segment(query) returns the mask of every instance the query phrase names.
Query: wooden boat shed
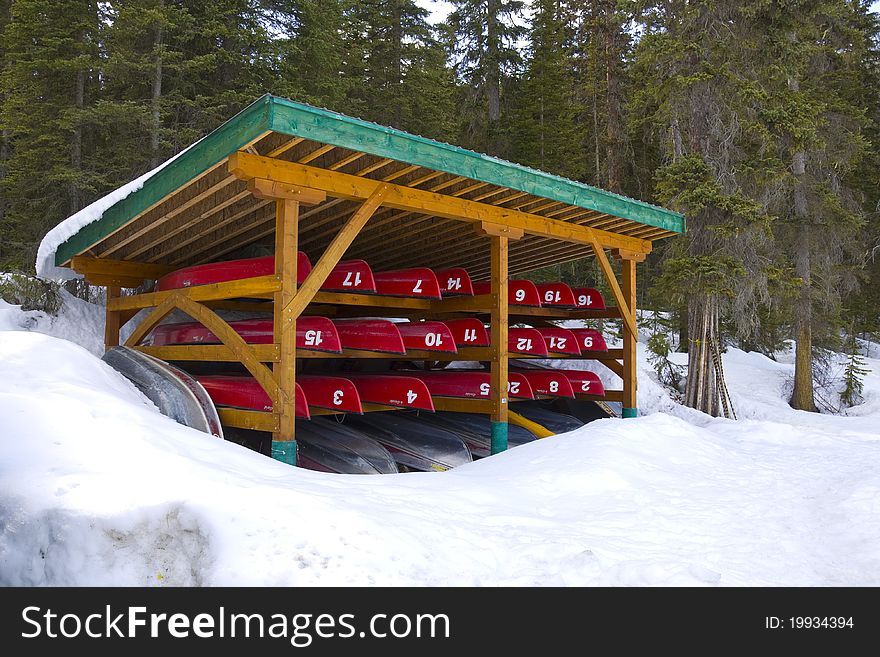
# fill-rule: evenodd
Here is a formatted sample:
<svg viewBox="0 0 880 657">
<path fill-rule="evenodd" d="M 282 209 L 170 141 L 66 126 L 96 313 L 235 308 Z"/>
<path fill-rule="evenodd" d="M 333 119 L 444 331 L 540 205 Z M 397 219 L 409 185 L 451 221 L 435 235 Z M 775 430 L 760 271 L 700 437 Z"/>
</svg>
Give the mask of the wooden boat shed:
<svg viewBox="0 0 880 657">
<path fill-rule="evenodd" d="M 151 309 L 125 343 L 165 360 L 236 361 L 242 363 L 272 398 L 274 412 L 221 409 L 223 424 L 273 432 L 273 456 L 294 463 L 294 388 L 297 358 L 323 356 L 296 350 L 295 323 L 304 311 L 335 317 L 381 314 L 415 319 L 478 315 L 490 322 L 492 347 L 465 350 L 454 359 L 491 361 L 491 398 L 447 400 L 437 408 L 492 414 L 492 452 L 505 449 L 507 432 L 508 324 L 523 321 L 533 324 L 562 319 L 621 318 L 623 323 L 623 349 L 610 351 L 600 360 L 623 379 L 622 390 L 608 392 L 606 399 L 622 402 L 624 417 L 636 416 L 636 266 L 652 249 L 652 241 L 684 231 L 684 218 L 675 212 L 492 157 L 266 94 L 156 172 L 137 190 L 107 209 L 98 220 L 81 228 L 56 250 L 56 265 L 71 267 L 93 284 L 107 287 L 106 346 L 119 345 L 120 326 L 142 309 Z M 320 285 L 342 256 L 364 259 L 376 268 L 465 267 L 473 278 L 491 278 L 491 294 L 433 300 L 319 292 Z M 614 306 L 603 311 L 508 307 L 508 276 L 591 255 L 596 257 L 613 295 Z M 275 275 L 174 290 L 121 296 L 120 288 L 133 288 L 181 267 L 232 258 L 246 246 L 274 240 Z M 142 338 L 175 308 L 191 316 L 221 339 L 220 345 L 138 346 Z M 249 345 L 215 311 L 224 309 L 273 311 L 275 344 Z M 303 284 L 297 288 L 297 250 L 307 252 L 315 265 Z M 621 263 L 619 280 L 607 251 Z"/>
</svg>

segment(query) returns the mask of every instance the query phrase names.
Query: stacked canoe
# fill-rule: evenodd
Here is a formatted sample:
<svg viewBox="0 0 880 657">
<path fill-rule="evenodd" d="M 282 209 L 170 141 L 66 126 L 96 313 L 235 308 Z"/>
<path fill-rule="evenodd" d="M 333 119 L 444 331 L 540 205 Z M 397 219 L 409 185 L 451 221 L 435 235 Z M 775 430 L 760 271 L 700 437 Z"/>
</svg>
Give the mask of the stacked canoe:
<svg viewBox="0 0 880 657">
<path fill-rule="evenodd" d="M 490 347 L 490 329 L 480 318 L 467 316 L 443 321 L 408 321 L 378 317 L 341 318 L 304 314 L 296 322 L 296 354 L 308 363 L 297 367 L 295 409 L 298 420 L 297 439 L 311 444 L 300 453 L 301 465 L 335 471 L 386 471 L 388 462 L 375 456 L 383 451 L 353 447 L 349 458 L 334 454 L 349 466 L 329 466 L 325 453 L 334 443 L 326 438 L 342 425 L 346 436 L 360 432 L 381 447 L 400 466 L 416 470 L 445 469 L 464 462 L 463 455 L 485 456 L 487 449 L 474 430 L 464 431 L 461 421 L 466 414 L 436 414 L 448 418 L 430 423 L 414 419 L 416 412 L 435 412 L 435 399 L 489 399 L 491 377 L 487 368 L 454 366 L 431 370 L 426 359 L 434 353 L 446 363 L 454 359 L 469 361 L 469 349 Z M 608 349 L 600 330 L 566 327 L 547 325 L 509 327 L 507 349 L 512 359 L 508 382 L 510 401 L 558 398 L 600 400 L 605 393 L 601 380 L 592 371 L 555 369 L 534 363 L 528 359 L 601 357 Z M 321 285 L 320 291 L 437 300 L 490 293 L 490 282 L 472 280 L 465 269 L 434 270 L 419 268 L 377 272 L 361 259 L 340 262 Z M 605 310 L 603 296 L 593 288 L 573 288 L 561 282 L 535 284 L 527 279 L 509 281 L 509 306 L 587 310 Z M 272 412 L 272 401 L 259 384 L 240 369 L 230 365 L 228 370 L 194 374 L 217 406 Z M 274 274 L 274 257 L 268 256 L 190 267 L 170 273 L 157 281 L 156 290 L 161 291 Z M 160 323 L 142 343 L 151 346 L 220 344 L 219 338 L 198 322 Z M 274 343 L 272 316 L 257 316 L 228 320 L 229 325 L 249 344 Z M 308 256 L 300 251 L 297 266 L 298 284 L 304 282 L 312 268 Z M 430 451 L 424 446 L 410 449 L 414 436 L 432 435 L 428 443 L 446 446 Z M 375 408 L 405 409 L 411 413 L 364 413 Z M 444 443 L 442 436 L 454 437 L 463 448 Z M 312 416 L 330 414 L 343 419 L 342 423 Z M 364 360 L 373 354 L 384 354 L 383 360 Z"/>
</svg>

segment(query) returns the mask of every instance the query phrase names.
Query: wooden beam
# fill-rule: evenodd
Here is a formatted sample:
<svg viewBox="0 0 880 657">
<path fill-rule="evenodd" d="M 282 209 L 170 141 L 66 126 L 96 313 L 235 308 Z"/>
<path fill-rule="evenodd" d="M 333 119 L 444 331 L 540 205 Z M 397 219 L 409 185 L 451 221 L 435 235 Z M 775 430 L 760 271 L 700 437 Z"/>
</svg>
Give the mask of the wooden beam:
<svg viewBox="0 0 880 657">
<path fill-rule="evenodd" d="M 378 185 L 367 199 L 342 228 L 314 266 L 299 290 L 283 307 L 283 315 L 276 316 L 276 321 L 280 320 L 286 325 L 294 325 L 296 319 L 311 301 L 321 286 L 367 221 L 383 202 L 388 192 L 389 187 L 388 183 L 376 183 Z"/>
<path fill-rule="evenodd" d="M 287 458 L 280 458 L 295 465 L 295 447 L 274 444 L 295 440 L 295 378 L 296 356 L 296 321 L 284 322 L 283 310 L 297 295 L 298 225 L 299 201 L 286 199 L 276 200 L 275 251 L 275 273 L 281 280 L 282 286 L 274 295 L 273 331 L 274 342 L 280 346 L 280 360 L 274 367 L 274 374 L 278 387 L 278 396 L 273 398 L 273 409 L 280 414 L 280 427 L 273 434 L 273 456 L 283 453 Z"/>
<path fill-rule="evenodd" d="M 511 240 L 518 240 L 522 238 L 524 234 L 523 229 L 513 228 L 508 226 L 485 221 L 481 221 L 476 226 L 476 231 L 479 236 L 501 236 Z"/>
<path fill-rule="evenodd" d="M 72 258 L 70 265 L 73 270 L 81 274 L 88 280 L 91 275 L 120 278 L 136 279 L 142 282 L 148 279 L 154 280 L 160 278 L 172 270 L 171 266 L 94 257 L 79 255 Z"/>
<path fill-rule="evenodd" d="M 244 180 L 259 177 L 324 191 L 332 196 L 366 201 L 381 185 L 388 185 L 387 195 L 383 203 L 391 207 L 465 221 L 487 221 L 521 229 L 527 233 L 584 244 L 598 243 L 607 247 L 649 253 L 651 249 L 651 242 L 555 220 L 537 215 L 506 209 L 496 206 L 392 184 L 384 183 L 366 178 L 307 166 L 302 164 L 262 157 L 239 151 L 229 156 L 229 171 Z"/>
<path fill-rule="evenodd" d="M 623 333 L 624 350 L 623 359 L 623 417 L 633 417 L 637 415 L 637 343 L 638 337 L 635 310 L 636 310 L 636 259 L 623 258 L 621 261 L 623 290 L 630 313 L 631 322 L 625 322 Z"/>
<path fill-rule="evenodd" d="M 144 337 L 163 319 L 177 307 L 178 298 L 180 297 L 179 291 L 175 290 L 166 297 L 145 317 L 141 321 L 125 342 L 126 347 L 136 347 Z M 113 307 L 109 299 L 107 305 L 108 309 Z"/>
<path fill-rule="evenodd" d="M 278 276 L 271 275 L 210 284 L 194 287 L 141 294 L 111 299 L 108 303 L 108 310 L 134 310 L 158 306 L 172 295 L 179 294 L 195 301 L 230 299 L 241 297 L 265 297 L 274 293 L 280 288 L 281 283 Z"/>
<path fill-rule="evenodd" d="M 315 205 L 326 200 L 326 193 L 301 187 L 259 178 L 255 178 L 248 181 L 248 189 L 253 196 L 259 199 L 267 199 L 278 200 L 282 199 L 295 200 L 304 205 Z"/>
<path fill-rule="evenodd" d="M 492 401 L 484 399 L 472 399 L 445 397 L 437 397 L 435 396 L 431 398 L 434 406 L 437 411 L 459 412 L 490 414 L 492 407 Z"/>
<path fill-rule="evenodd" d="M 227 346 L 220 344 L 210 345 L 201 344 L 197 345 L 136 346 L 137 350 L 163 360 L 222 362 L 238 362 L 238 355 Z M 248 345 L 255 358 L 261 362 L 278 362 L 280 358 L 280 349 L 278 345 L 271 344 Z"/>
<path fill-rule="evenodd" d="M 508 297 L 509 284 L 508 275 L 508 240 L 506 236 L 493 235 L 489 237 L 492 275 L 491 282 L 491 292 L 494 298 L 491 313 L 491 340 L 490 391 L 491 413 L 491 454 L 507 450 L 508 394 Z"/>
<path fill-rule="evenodd" d="M 280 425 L 279 415 L 275 413 L 221 407 L 217 409 L 220 420 L 224 426 L 269 432 L 273 432 L 277 431 Z"/>
<path fill-rule="evenodd" d="M 105 310 L 105 325 L 104 336 L 105 350 L 119 345 L 119 333 L 121 325 L 121 314 L 117 311 Z M 119 286 L 110 286 L 106 288 L 106 297 L 107 301 L 114 298 L 119 298 L 121 291 Z"/>
<path fill-rule="evenodd" d="M 622 379 L 624 378 L 624 369 L 622 364 L 615 359 L 609 358 L 594 358 Z"/>
</svg>

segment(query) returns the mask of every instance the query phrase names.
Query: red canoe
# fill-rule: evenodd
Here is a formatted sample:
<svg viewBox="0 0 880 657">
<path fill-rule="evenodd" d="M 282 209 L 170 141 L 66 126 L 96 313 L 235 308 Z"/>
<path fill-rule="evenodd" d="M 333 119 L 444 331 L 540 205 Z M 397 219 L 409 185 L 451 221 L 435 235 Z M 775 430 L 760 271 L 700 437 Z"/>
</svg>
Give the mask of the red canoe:
<svg viewBox="0 0 880 657">
<path fill-rule="evenodd" d="M 481 320 L 474 318 L 462 318 L 446 320 L 444 322 L 451 332 L 455 343 L 456 347 L 485 347 L 490 345 L 490 339 L 489 334 Z"/>
<path fill-rule="evenodd" d="M 473 296 L 474 292 L 471 280 L 466 270 L 462 268 L 451 268 L 436 271 L 436 276 L 440 285 L 440 290 L 443 297 L 452 296 Z"/>
<path fill-rule="evenodd" d="M 576 336 L 581 352 L 606 351 L 608 350 L 606 343 L 601 333 L 597 329 L 581 328 L 574 328 L 570 331 Z"/>
<path fill-rule="evenodd" d="M 592 371 L 572 370 L 560 370 L 569 380 L 576 395 L 605 396 L 605 390 L 602 382 L 598 375 Z"/>
<path fill-rule="evenodd" d="M 566 307 L 571 308 L 578 306 L 572 289 L 567 284 L 560 282 L 553 282 L 551 283 L 540 283 L 536 285 L 540 295 L 542 306 Z"/>
<path fill-rule="evenodd" d="M 548 353 L 572 355 L 579 355 L 581 353 L 577 338 L 573 332 L 567 329 L 558 327 L 538 327 L 536 330 L 540 333 L 546 344 Z"/>
<path fill-rule="evenodd" d="M 208 393 L 216 405 L 260 411 L 272 411 L 272 403 L 270 398 L 256 380 L 248 376 L 234 375 L 205 375 L 195 377 Z M 306 396 L 301 386 L 298 382 L 295 387 L 295 416 L 309 419 L 310 415 Z"/>
<path fill-rule="evenodd" d="M 335 376 L 313 375 L 297 375 L 297 385 L 302 387 L 309 405 L 342 413 L 363 413 L 359 392 L 355 384 L 347 378 Z"/>
<path fill-rule="evenodd" d="M 509 305 L 519 305 L 537 307 L 541 306 L 541 298 L 538 289 L 531 280 L 509 280 L 508 301 Z M 491 283 L 487 281 L 480 281 L 472 283 L 474 294 L 491 294 Z"/>
<path fill-rule="evenodd" d="M 377 374 L 346 373 L 345 376 L 353 382 L 357 389 L 362 401 L 383 405 L 431 411 L 435 410 L 428 387 L 420 378 L 411 377 L 407 371 L 406 375 L 387 374 L 383 373 Z"/>
<path fill-rule="evenodd" d="M 490 393 L 490 372 L 481 370 L 458 370 L 430 371 L 408 370 L 400 373 L 420 379 L 426 384 L 431 395 L 437 396 L 463 398 L 488 398 Z M 512 397 L 534 399 L 534 394 L 528 380 L 520 372 L 509 372 L 508 385 L 508 394 Z"/>
<path fill-rule="evenodd" d="M 401 333 L 392 321 L 381 319 L 340 319 L 333 322 L 339 335 L 343 348 L 395 354 L 405 354 L 406 350 Z"/>
<path fill-rule="evenodd" d="M 508 352 L 513 353 L 525 354 L 532 356 L 544 357 L 548 356 L 547 346 L 542 335 L 537 329 L 531 328 L 508 328 Z"/>
<path fill-rule="evenodd" d="M 424 321 L 420 322 L 406 322 L 394 324 L 401 334 L 406 350 L 424 350 L 436 352 L 455 353 L 457 352 L 454 336 L 445 323 L 438 321 Z"/>
<path fill-rule="evenodd" d="M 155 290 L 159 291 L 189 287 L 274 274 L 274 255 L 261 257 L 220 262 L 194 266 L 185 268 L 169 273 L 158 280 Z M 311 264 L 306 254 L 298 251 L 297 273 L 298 285 L 303 282 L 311 270 Z"/>
<path fill-rule="evenodd" d="M 389 296 L 440 299 L 441 297 L 440 287 L 437 277 L 431 269 L 425 268 L 415 268 L 373 273 L 378 294 Z"/>
<path fill-rule="evenodd" d="M 604 300 L 600 292 L 593 288 L 572 288 L 578 308 L 598 310 L 604 310 L 606 307 Z"/>
<path fill-rule="evenodd" d="M 362 260 L 350 260 L 338 263 L 325 280 L 320 289 L 324 291 L 329 291 L 355 293 L 376 293 L 376 284 L 373 273 L 368 263 Z"/>
<path fill-rule="evenodd" d="M 535 394 L 539 395 L 559 397 L 574 397 L 575 393 L 568 377 L 561 371 L 550 369 L 523 369 L 520 373 L 526 378 Z"/>
<path fill-rule="evenodd" d="M 322 317 L 302 316 L 296 321 L 296 348 L 335 353 L 341 353 L 342 346 L 334 324 L 329 319 Z M 150 344 L 157 346 L 181 344 L 219 344 L 220 340 L 207 328 L 196 322 L 162 324 L 152 331 Z M 274 341 L 272 319 L 259 319 L 233 320 L 230 325 L 248 344 L 270 344 Z"/>
<path fill-rule="evenodd" d="M 512 367 L 526 375 L 533 372 L 549 372 L 557 375 L 561 375 L 567 378 L 575 396 L 584 395 L 603 397 L 605 393 L 604 387 L 598 375 L 592 371 L 582 370 L 567 370 L 569 369 L 556 370 L 521 361 L 510 363 Z"/>
</svg>

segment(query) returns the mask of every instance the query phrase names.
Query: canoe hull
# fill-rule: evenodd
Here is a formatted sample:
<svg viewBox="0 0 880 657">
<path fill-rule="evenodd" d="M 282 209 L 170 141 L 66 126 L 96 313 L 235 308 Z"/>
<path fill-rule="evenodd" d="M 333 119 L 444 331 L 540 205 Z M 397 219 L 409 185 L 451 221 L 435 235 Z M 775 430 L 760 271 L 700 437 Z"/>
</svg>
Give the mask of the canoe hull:
<svg viewBox="0 0 880 657">
<path fill-rule="evenodd" d="M 183 268 L 170 273 L 157 280 L 155 291 L 160 291 L 183 288 L 275 274 L 274 255 L 261 257 L 226 261 Z M 306 254 L 298 251 L 297 270 L 298 285 L 303 282 L 311 270 L 311 264 Z"/>
<path fill-rule="evenodd" d="M 441 295 L 439 282 L 432 269 L 425 268 L 414 268 L 374 273 L 374 277 L 378 294 L 388 296 L 417 298 L 440 299 Z"/>
</svg>

